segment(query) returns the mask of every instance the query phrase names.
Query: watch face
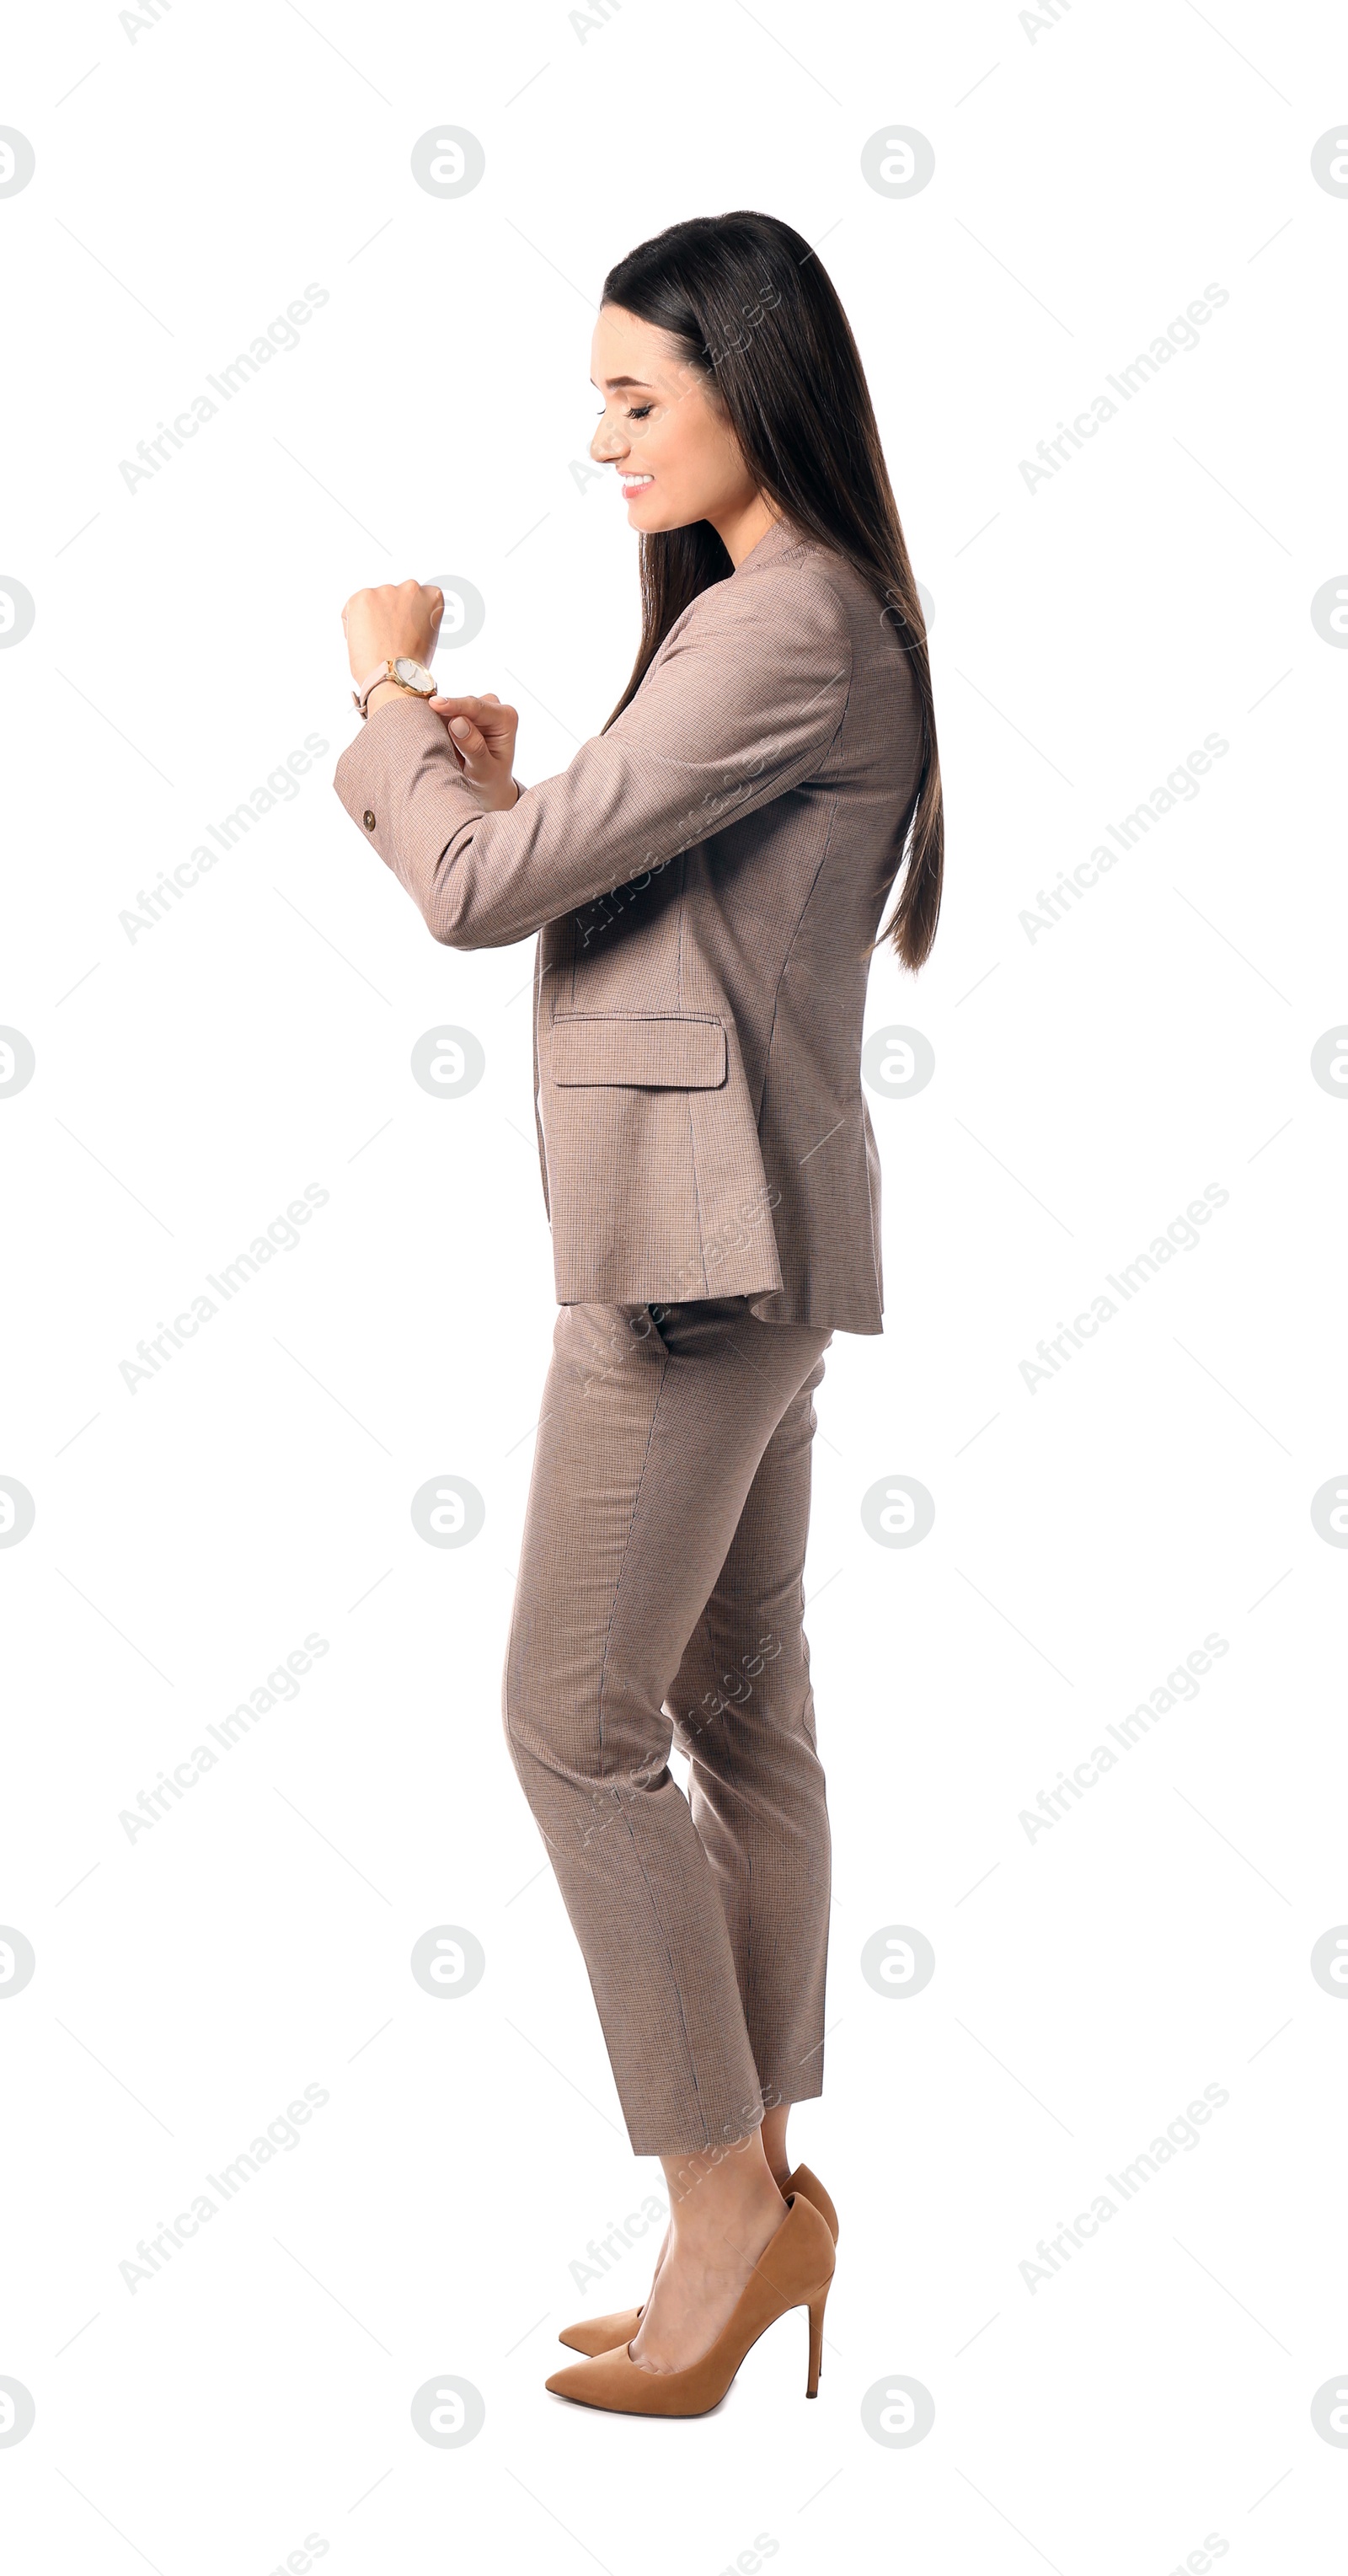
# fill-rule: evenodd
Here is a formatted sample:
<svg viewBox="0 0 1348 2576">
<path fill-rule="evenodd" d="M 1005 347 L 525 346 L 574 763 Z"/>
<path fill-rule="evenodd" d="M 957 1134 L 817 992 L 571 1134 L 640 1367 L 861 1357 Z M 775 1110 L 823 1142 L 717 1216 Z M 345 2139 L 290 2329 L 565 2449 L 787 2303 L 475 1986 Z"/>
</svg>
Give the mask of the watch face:
<svg viewBox="0 0 1348 2576">
<path fill-rule="evenodd" d="M 435 685 L 432 674 L 418 662 L 407 657 L 399 657 L 393 662 L 394 674 L 399 681 L 411 688 L 419 690 L 433 690 Z"/>
</svg>

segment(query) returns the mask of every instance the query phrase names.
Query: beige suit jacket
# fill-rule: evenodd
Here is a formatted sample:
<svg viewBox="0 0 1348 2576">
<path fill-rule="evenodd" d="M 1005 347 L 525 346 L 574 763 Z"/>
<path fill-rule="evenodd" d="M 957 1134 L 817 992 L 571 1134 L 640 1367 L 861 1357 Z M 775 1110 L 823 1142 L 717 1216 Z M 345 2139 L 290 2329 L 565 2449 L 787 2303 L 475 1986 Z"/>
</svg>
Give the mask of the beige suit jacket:
<svg viewBox="0 0 1348 2576">
<path fill-rule="evenodd" d="M 628 709 L 556 776 L 523 791 L 512 811 L 485 813 L 456 763 L 441 721 L 416 700 L 382 705 L 340 759 L 334 783 L 343 804 L 444 944 L 463 949 L 507 945 L 541 931 L 535 970 L 535 1095 L 559 1303 L 659 1303 L 743 1295 L 761 1316 L 871 1334 L 882 1329 L 879 1168 L 859 1070 L 869 951 L 896 868 L 898 836 L 917 787 L 922 722 L 907 659 L 872 593 L 846 562 L 779 519 L 729 577 L 699 595 L 670 628 Z"/>
</svg>

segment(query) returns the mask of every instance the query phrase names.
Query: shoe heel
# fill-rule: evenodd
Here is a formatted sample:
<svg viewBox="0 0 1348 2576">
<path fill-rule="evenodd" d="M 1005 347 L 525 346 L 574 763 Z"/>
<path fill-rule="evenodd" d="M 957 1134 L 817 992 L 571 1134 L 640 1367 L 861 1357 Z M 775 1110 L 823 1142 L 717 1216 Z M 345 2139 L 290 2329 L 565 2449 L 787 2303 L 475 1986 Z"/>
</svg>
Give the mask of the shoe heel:
<svg viewBox="0 0 1348 2576">
<path fill-rule="evenodd" d="M 809 2328 L 809 2353 L 806 2398 L 817 2397 L 819 2378 L 822 2366 L 822 2349 L 824 2312 L 830 2284 L 826 2283 L 808 2302 Z"/>
</svg>

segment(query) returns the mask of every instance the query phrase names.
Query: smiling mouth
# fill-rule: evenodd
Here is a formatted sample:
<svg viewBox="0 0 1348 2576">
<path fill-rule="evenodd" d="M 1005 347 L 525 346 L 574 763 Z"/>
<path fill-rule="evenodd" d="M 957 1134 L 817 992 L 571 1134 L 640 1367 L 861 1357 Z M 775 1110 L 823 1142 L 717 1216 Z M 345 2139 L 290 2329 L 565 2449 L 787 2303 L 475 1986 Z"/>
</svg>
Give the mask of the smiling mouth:
<svg viewBox="0 0 1348 2576">
<path fill-rule="evenodd" d="M 646 487 L 653 482 L 654 478 L 651 474 L 624 474 L 620 478 L 625 492 L 632 492 Z"/>
</svg>

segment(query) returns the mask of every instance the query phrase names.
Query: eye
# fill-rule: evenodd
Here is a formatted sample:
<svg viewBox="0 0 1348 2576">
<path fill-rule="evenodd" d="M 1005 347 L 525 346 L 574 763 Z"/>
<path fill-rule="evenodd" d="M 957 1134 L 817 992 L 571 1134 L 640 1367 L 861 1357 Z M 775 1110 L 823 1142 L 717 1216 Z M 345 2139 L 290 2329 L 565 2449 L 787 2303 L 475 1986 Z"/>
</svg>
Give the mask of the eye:
<svg viewBox="0 0 1348 2576">
<path fill-rule="evenodd" d="M 641 420 L 647 418 L 654 407 L 653 403 L 637 408 L 630 408 L 628 416 L 634 420 Z"/>
</svg>

